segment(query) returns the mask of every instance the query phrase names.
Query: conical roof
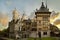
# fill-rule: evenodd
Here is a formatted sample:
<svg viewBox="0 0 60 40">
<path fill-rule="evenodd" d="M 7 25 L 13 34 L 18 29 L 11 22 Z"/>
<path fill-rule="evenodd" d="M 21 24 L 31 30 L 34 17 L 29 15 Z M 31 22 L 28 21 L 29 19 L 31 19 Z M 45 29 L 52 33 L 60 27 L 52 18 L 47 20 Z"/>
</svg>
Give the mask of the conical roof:
<svg viewBox="0 0 60 40">
<path fill-rule="evenodd" d="M 19 14 L 16 8 L 13 10 L 13 14 L 16 14 L 14 13 Z"/>
<path fill-rule="evenodd" d="M 14 9 L 12 15 L 13 13 L 13 19 L 17 20 L 19 17 L 19 13 L 16 8 Z"/>
<path fill-rule="evenodd" d="M 42 4 L 40 8 L 37 12 L 49 12 L 48 8 L 46 7 L 45 6 L 43 1 Z"/>
</svg>

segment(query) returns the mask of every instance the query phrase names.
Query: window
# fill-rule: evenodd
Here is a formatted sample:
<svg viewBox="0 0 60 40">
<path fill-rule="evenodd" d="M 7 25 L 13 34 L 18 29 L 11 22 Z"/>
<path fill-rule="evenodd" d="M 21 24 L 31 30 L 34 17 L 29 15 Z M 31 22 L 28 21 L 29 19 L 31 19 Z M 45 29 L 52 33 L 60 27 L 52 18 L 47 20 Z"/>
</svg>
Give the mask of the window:
<svg viewBox="0 0 60 40">
<path fill-rule="evenodd" d="M 41 26 L 41 20 L 39 20 L 39 26 Z"/>
<path fill-rule="evenodd" d="M 32 31 L 37 31 L 37 28 L 32 28 L 31 32 Z"/>
<path fill-rule="evenodd" d="M 43 21 L 48 21 L 48 17 L 43 17 Z"/>
<path fill-rule="evenodd" d="M 38 22 L 41 23 L 41 21 Z"/>
<path fill-rule="evenodd" d="M 47 21 L 43 21 L 43 26 L 46 27 L 48 26 L 48 22 Z"/>
<path fill-rule="evenodd" d="M 43 35 L 47 35 L 47 32 L 43 32 Z"/>
<path fill-rule="evenodd" d="M 41 28 L 38 29 L 41 30 Z"/>
</svg>

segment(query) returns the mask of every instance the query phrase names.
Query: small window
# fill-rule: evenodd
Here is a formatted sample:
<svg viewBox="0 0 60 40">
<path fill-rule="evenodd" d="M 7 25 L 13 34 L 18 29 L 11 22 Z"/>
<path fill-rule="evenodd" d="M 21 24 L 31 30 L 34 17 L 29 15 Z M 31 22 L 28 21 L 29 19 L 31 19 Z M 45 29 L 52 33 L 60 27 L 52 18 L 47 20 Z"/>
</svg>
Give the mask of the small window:
<svg viewBox="0 0 60 40">
<path fill-rule="evenodd" d="M 36 28 L 32 28 L 31 32 L 32 31 L 37 31 L 37 29 Z"/>
<path fill-rule="evenodd" d="M 39 24 L 37 25 L 41 26 L 41 20 L 39 20 Z"/>
<path fill-rule="evenodd" d="M 41 23 L 41 21 L 38 22 Z"/>
<path fill-rule="evenodd" d="M 47 32 L 43 32 L 43 35 L 47 35 Z"/>
<path fill-rule="evenodd" d="M 43 17 L 43 21 L 48 21 L 48 17 Z"/>
<path fill-rule="evenodd" d="M 41 30 L 41 28 L 38 29 Z"/>
</svg>

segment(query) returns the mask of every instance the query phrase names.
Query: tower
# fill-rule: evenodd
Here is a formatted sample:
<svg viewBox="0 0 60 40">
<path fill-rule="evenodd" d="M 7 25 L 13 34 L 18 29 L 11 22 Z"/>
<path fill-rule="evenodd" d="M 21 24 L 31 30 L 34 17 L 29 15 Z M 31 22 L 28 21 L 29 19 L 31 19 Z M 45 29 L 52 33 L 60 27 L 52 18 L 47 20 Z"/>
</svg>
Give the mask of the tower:
<svg viewBox="0 0 60 40">
<path fill-rule="evenodd" d="M 47 4 L 45 8 L 44 2 L 42 2 L 42 4 L 40 8 L 40 9 L 35 12 L 37 23 L 37 32 L 39 33 L 39 37 L 49 37 L 50 35 L 50 17 L 51 11 L 50 13 L 47 7 Z"/>
<path fill-rule="evenodd" d="M 13 17 L 11 21 L 10 23 L 9 21 L 9 37 L 12 38 L 17 38 L 19 34 L 18 35 L 20 24 L 19 23 L 20 19 L 19 18 L 19 14 L 17 10 L 15 9 L 17 8 L 14 9 L 12 15 L 13 13 Z"/>
<path fill-rule="evenodd" d="M 13 18 L 15 21 L 19 18 L 19 14 L 16 8 L 14 9 L 12 15 L 13 13 Z"/>
</svg>

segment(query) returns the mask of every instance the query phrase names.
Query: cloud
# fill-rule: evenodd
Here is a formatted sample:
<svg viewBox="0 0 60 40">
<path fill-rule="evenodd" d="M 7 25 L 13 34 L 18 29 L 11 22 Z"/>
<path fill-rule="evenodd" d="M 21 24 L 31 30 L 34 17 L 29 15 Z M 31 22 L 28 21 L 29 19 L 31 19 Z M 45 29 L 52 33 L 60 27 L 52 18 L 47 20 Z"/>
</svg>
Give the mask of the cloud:
<svg viewBox="0 0 60 40">
<path fill-rule="evenodd" d="M 52 25 L 54 21 L 55 23 L 55 20 L 57 20 L 59 16 L 59 13 L 57 13 L 53 11 L 51 14 L 50 18 L 50 22 Z"/>
<path fill-rule="evenodd" d="M 54 22 L 54 26 L 55 24 L 60 30 L 60 19 L 58 19 Z"/>
<path fill-rule="evenodd" d="M 49 18 L 53 19 L 57 18 L 59 15 L 59 13 L 55 13 L 54 10 L 51 14 L 51 17 Z"/>
<path fill-rule="evenodd" d="M 55 25 L 59 25 L 60 23 L 60 19 L 57 19 L 54 23 Z"/>
<path fill-rule="evenodd" d="M 0 24 L 1 24 L 6 27 L 8 23 L 8 16 L 4 14 L 0 14 Z"/>
<path fill-rule="evenodd" d="M 60 29 L 60 13 L 58 11 L 57 13 L 53 12 L 52 13 L 50 19 L 50 23 L 55 25 L 56 26 Z"/>
<path fill-rule="evenodd" d="M 7 2 L 6 0 L 6 5 L 8 6 L 12 5 L 12 1 L 8 0 Z"/>
<path fill-rule="evenodd" d="M 1 24 L 0 25 L 0 31 L 1 31 L 6 28 Z"/>
<path fill-rule="evenodd" d="M 59 24 L 57 25 L 56 25 L 60 30 L 60 24 Z"/>
</svg>

